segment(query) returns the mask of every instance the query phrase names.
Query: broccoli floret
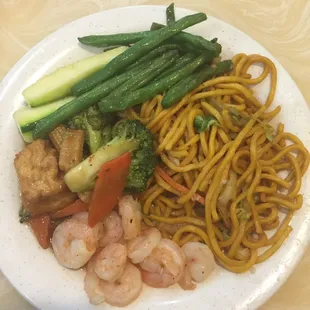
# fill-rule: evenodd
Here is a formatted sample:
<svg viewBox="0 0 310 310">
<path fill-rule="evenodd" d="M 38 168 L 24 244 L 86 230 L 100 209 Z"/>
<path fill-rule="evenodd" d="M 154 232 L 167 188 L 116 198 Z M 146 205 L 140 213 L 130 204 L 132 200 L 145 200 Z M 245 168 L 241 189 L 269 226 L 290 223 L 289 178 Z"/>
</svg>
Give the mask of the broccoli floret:
<svg viewBox="0 0 310 310">
<path fill-rule="evenodd" d="M 118 137 L 125 136 L 126 139 L 132 139 L 136 140 L 139 144 L 139 148 L 132 152 L 130 170 L 126 185 L 126 189 L 141 192 L 146 189 L 147 182 L 151 175 L 153 174 L 156 163 L 156 157 L 153 146 L 153 141 L 151 132 L 138 120 L 122 120 L 117 123 L 113 128 L 112 133 L 112 137 Z"/>
<path fill-rule="evenodd" d="M 66 183 L 72 192 L 78 192 L 82 191 L 86 188 L 93 186 L 94 180 L 103 164 L 118 157 L 127 152 L 131 152 L 131 162 L 129 174 L 126 185 L 126 189 L 132 191 L 141 192 L 145 190 L 147 185 L 148 180 L 154 171 L 156 163 L 156 155 L 153 146 L 152 134 L 140 121 L 134 120 L 122 120 L 115 124 L 112 130 L 112 140 L 105 145 L 101 147 L 93 154 L 78 165 L 70 170 L 65 176 Z"/>
<path fill-rule="evenodd" d="M 111 142 L 112 136 L 112 125 L 107 125 L 106 128 L 105 126 L 101 132 L 102 134 L 102 145 L 106 145 L 110 140 Z"/>
<path fill-rule="evenodd" d="M 68 122 L 68 126 L 73 129 L 82 129 L 85 133 L 85 140 L 89 148 L 91 154 L 95 152 L 103 145 L 108 142 L 111 138 L 111 125 L 114 120 L 114 115 L 111 113 L 107 113 L 101 114 L 97 106 L 92 106 L 85 111 L 77 115 L 72 119 Z"/>
</svg>

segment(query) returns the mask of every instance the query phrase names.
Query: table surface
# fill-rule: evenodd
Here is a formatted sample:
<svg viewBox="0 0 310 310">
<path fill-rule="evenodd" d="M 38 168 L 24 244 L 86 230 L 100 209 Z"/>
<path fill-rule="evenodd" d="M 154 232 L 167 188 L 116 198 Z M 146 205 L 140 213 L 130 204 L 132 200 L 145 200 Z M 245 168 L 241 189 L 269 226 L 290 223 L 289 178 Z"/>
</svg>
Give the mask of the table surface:
<svg viewBox="0 0 310 310">
<path fill-rule="evenodd" d="M 174 0 L 176 6 L 202 11 L 219 18 L 238 28 L 254 38 L 272 53 L 292 76 L 310 105 L 310 90 L 309 86 L 310 74 L 310 0 L 194 0 L 190 1 L 182 0 Z M 131 5 L 148 4 L 160 4 L 167 5 L 170 1 L 118 0 L 21 0 L 0 0 L 0 45 L 1 49 L 0 66 L 0 80 L 17 61 L 34 45 L 47 35 L 63 25 L 81 17 L 99 11 L 111 8 Z M 280 289 L 261 309 L 265 310 L 290 309 L 310 309 L 310 249 L 309 249 L 291 277 Z M 22 310 L 34 309 L 15 290 L 8 282 L 0 272 L 0 302 L 2 310 L 24 309 Z"/>
</svg>

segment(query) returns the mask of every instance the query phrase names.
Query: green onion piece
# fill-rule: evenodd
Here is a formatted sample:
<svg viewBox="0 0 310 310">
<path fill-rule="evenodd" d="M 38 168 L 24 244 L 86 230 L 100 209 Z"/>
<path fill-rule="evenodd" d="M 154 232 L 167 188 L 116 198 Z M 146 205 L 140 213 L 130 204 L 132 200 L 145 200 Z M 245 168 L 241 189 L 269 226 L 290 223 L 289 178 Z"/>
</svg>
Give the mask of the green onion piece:
<svg viewBox="0 0 310 310">
<path fill-rule="evenodd" d="M 213 116 L 209 115 L 205 116 L 197 115 L 195 118 L 194 122 L 194 126 L 197 132 L 201 132 L 208 131 L 212 125 L 219 125 L 218 121 Z"/>
</svg>

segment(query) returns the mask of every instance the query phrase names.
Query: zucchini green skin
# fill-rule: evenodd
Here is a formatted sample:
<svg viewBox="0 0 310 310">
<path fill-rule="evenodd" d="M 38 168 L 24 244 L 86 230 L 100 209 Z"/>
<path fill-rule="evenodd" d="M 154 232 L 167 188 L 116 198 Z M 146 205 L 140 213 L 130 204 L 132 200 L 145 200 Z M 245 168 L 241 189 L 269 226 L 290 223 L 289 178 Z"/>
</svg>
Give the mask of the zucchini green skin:
<svg viewBox="0 0 310 310">
<path fill-rule="evenodd" d="M 98 104 L 107 105 L 114 104 L 115 99 L 125 94 L 129 91 L 133 91 L 142 87 L 146 85 L 150 82 L 157 76 L 162 73 L 165 69 L 169 68 L 176 60 L 178 56 L 178 52 L 173 50 L 164 54 L 159 58 L 154 60 L 150 65 L 145 67 L 145 69 L 141 71 L 139 75 L 137 75 L 134 79 L 130 79 L 126 82 L 120 87 L 109 95 L 109 96 L 104 98 L 100 100 Z"/>
<path fill-rule="evenodd" d="M 62 106 L 74 99 L 74 97 L 69 97 L 38 107 L 32 108 L 28 106 L 21 108 L 14 112 L 13 117 L 23 138 L 25 142 L 29 143 L 33 141 L 32 130 L 35 128 L 36 122 L 48 115 L 49 115 L 58 109 Z"/>
<path fill-rule="evenodd" d="M 115 57 L 125 51 L 128 47 L 120 47 L 97 55 L 95 55 L 58 69 L 50 74 L 43 77 L 23 91 L 23 95 L 26 102 L 32 107 L 40 106 L 67 96 L 71 94 L 71 89 L 73 85 L 102 68 Z"/>
<path fill-rule="evenodd" d="M 72 92 L 76 97 L 88 91 L 103 82 L 116 75 L 117 73 L 148 53 L 158 46 L 163 42 L 184 29 L 201 22 L 207 19 L 207 16 L 203 13 L 199 13 L 187 16 L 153 33 L 151 33 L 146 37 L 139 41 L 117 57 L 112 60 L 107 66 L 78 83 L 72 87 Z"/>
<path fill-rule="evenodd" d="M 76 166 L 71 169 L 65 174 L 64 179 L 69 189 L 73 192 L 81 192 L 91 188 L 98 173 L 103 164 L 113 159 L 118 157 L 127 152 L 135 150 L 138 146 L 136 141 L 123 139 L 118 141 L 112 141 L 106 145 L 99 148 L 96 152 Z"/>
<path fill-rule="evenodd" d="M 222 74 L 231 71 L 232 67 L 232 62 L 229 60 L 217 63 L 214 67 L 204 67 L 198 72 L 194 73 L 182 80 L 177 84 L 170 88 L 164 97 L 161 104 L 166 109 L 170 107 L 184 97 L 188 93 L 189 93 L 205 81 L 213 77 L 214 76 Z"/>
<path fill-rule="evenodd" d="M 168 26 L 170 24 L 176 21 L 175 16 L 174 3 L 171 3 L 166 9 L 166 20 Z"/>
<path fill-rule="evenodd" d="M 13 114 L 13 118 L 17 121 L 20 127 L 20 129 L 22 133 L 26 132 L 31 131 L 34 129 L 37 122 L 38 121 L 46 116 L 47 116 L 54 112 L 61 107 L 76 98 L 74 97 L 68 97 L 61 99 L 51 103 L 41 106 L 32 108 L 28 107 L 24 107 L 18 110 Z"/>
<path fill-rule="evenodd" d="M 76 98 L 68 103 L 64 105 L 54 112 L 40 120 L 36 123 L 33 131 L 33 135 L 34 139 L 43 138 L 59 125 L 64 123 L 77 114 L 85 110 L 89 107 L 97 103 L 99 100 L 108 95 L 118 87 L 124 83 L 128 80 L 134 77 L 139 74 L 145 64 L 141 64 L 141 65 L 137 67 L 111 79 L 105 82 L 88 92 Z"/>
<path fill-rule="evenodd" d="M 126 96 L 122 96 L 116 97 L 114 101 L 107 104 L 104 102 L 99 102 L 98 106 L 101 112 L 111 112 L 122 111 L 128 108 L 142 103 L 152 98 L 156 95 L 165 91 L 192 73 L 200 66 L 205 63 L 209 56 L 205 53 L 203 53 L 192 61 L 192 62 L 183 67 L 158 81 L 153 82 L 147 86 L 141 89 L 139 89 L 130 93 Z"/>
</svg>

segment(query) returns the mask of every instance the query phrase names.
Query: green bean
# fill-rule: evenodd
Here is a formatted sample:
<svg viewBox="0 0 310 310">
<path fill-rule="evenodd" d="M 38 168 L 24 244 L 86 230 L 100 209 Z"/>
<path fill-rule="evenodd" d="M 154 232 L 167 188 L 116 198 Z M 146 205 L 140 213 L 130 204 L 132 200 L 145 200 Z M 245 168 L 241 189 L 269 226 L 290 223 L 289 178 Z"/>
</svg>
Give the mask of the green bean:
<svg viewBox="0 0 310 310">
<path fill-rule="evenodd" d="M 109 112 L 122 111 L 130 107 L 137 105 L 146 101 L 152 98 L 156 95 L 165 91 L 192 73 L 208 59 L 208 53 L 203 53 L 197 57 L 190 63 L 172 73 L 166 77 L 163 78 L 158 81 L 155 81 L 141 89 L 131 92 L 128 95 L 124 96 L 115 97 L 112 103 L 110 100 L 107 104 L 105 101 L 101 101 L 97 104 L 102 112 Z"/>
<path fill-rule="evenodd" d="M 147 66 L 144 66 L 144 69 L 140 71 L 139 75 L 135 76 L 135 77 L 130 79 L 118 88 L 113 91 L 109 96 L 101 100 L 103 101 L 110 100 L 110 98 L 121 95 L 129 91 L 132 91 L 141 88 L 147 84 L 160 74 L 166 69 L 170 67 L 176 60 L 179 54 L 176 50 L 171 50 L 161 56 L 161 57 L 157 58 L 151 63 Z"/>
<path fill-rule="evenodd" d="M 168 26 L 170 24 L 176 21 L 175 16 L 174 3 L 171 3 L 166 9 L 166 20 Z"/>
<path fill-rule="evenodd" d="M 85 45 L 97 47 L 105 47 L 115 45 L 128 45 L 139 41 L 143 38 L 146 37 L 145 31 L 141 32 L 129 33 L 124 33 L 109 35 L 91 35 L 82 37 L 78 37 L 78 41 L 83 44 Z M 149 31 L 148 34 L 150 33 Z"/>
<path fill-rule="evenodd" d="M 151 34 L 151 31 L 141 31 L 143 32 L 123 33 L 108 35 L 92 35 L 81 37 L 78 38 L 79 42 L 87 46 L 100 47 L 106 48 L 112 45 L 120 46 L 133 44 L 145 38 Z"/>
<path fill-rule="evenodd" d="M 203 13 L 199 13 L 187 16 L 151 34 L 135 44 L 121 54 L 116 57 L 102 69 L 96 72 L 87 78 L 74 85 L 71 92 L 76 96 L 82 94 L 114 76 L 119 72 L 137 60 L 151 51 L 160 44 L 168 39 L 172 36 L 186 28 L 206 20 L 207 16 Z"/>
<path fill-rule="evenodd" d="M 168 108 L 185 96 L 185 95 L 193 90 L 206 80 L 211 78 L 214 76 L 222 74 L 232 70 L 232 62 L 229 60 L 225 60 L 227 61 L 220 62 L 213 66 L 209 67 L 205 67 L 182 80 L 177 84 L 170 88 L 164 97 L 161 104 L 164 108 Z"/>
<path fill-rule="evenodd" d="M 135 68 L 113 78 L 107 81 L 96 87 L 90 91 L 74 99 L 61 107 L 54 112 L 38 121 L 34 125 L 33 135 L 34 139 L 43 138 L 55 128 L 59 125 L 64 123 L 77 114 L 85 110 L 89 107 L 97 103 L 101 99 L 108 95 L 118 87 L 127 81 L 134 78 L 139 75 L 142 70 L 152 64 L 153 60 L 140 65 Z"/>
<path fill-rule="evenodd" d="M 195 35 L 188 33 L 184 32 L 180 32 L 179 34 L 170 38 L 170 42 L 173 43 L 179 44 L 186 43 L 193 47 L 194 48 L 202 50 L 207 50 L 214 53 L 212 57 L 217 57 L 221 52 L 222 48 L 220 44 L 216 42 L 214 43 L 210 41 L 209 41 L 201 36 Z M 157 23 L 153 23 L 151 27 L 151 30 L 157 30 L 161 29 L 166 26 Z"/>
<path fill-rule="evenodd" d="M 165 71 L 155 78 L 155 81 L 157 81 L 165 77 L 179 69 L 183 67 L 192 61 L 195 57 L 196 56 L 190 53 L 187 53 L 179 58 L 177 62 L 170 67 L 169 69 Z"/>
<path fill-rule="evenodd" d="M 153 50 L 149 53 L 142 57 L 136 62 L 127 67 L 126 71 L 127 70 L 129 70 L 139 65 L 155 58 L 170 50 L 175 50 L 180 49 L 180 46 L 175 44 L 166 44 L 161 46 L 160 46 Z"/>
<path fill-rule="evenodd" d="M 79 41 L 84 44 L 89 46 L 102 47 L 107 47 L 111 45 L 115 45 L 117 46 L 133 44 L 144 39 L 156 31 L 164 27 L 164 26 L 153 22 L 151 29 L 154 31 L 146 31 L 131 33 L 125 33 L 109 35 L 92 35 L 78 38 Z M 209 41 L 200 36 L 192 35 L 188 33 L 182 32 L 175 35 L 169 39 L 170 42 L 180 44 L 185 47 L 187 51 L 204 50 L 210 50 L 210 52 L 214 52 L 214 57 L 217 57 L 221 52 L 221 45 L 217 41 L 217 37 Z"/>
</svg>

